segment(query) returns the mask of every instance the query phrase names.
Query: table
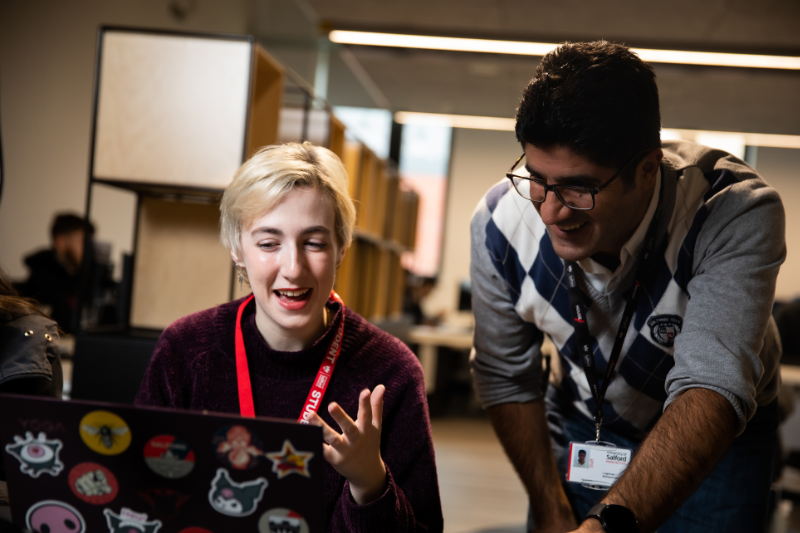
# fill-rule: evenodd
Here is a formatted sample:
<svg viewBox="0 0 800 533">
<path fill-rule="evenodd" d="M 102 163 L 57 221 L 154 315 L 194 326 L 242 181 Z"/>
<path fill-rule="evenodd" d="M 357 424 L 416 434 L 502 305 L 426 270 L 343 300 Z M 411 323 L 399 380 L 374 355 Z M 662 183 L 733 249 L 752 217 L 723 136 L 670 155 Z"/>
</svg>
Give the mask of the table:
<svg viewBox="0 0 800 533">
<path fill-rule="evenodd" d="M 472 328 L 445 326 L 415 326 L 409 329 L 409 336 L 412 342 L 419 345 L 419 356 L 425 378 L 426 390 L 427 394 L 432 394 L 436 388 L 436 378 L 438 354 L 438 347 L 445 347 L 463 350 L 468 350 L 472 348 L 473 336 Z"/>
</svg>

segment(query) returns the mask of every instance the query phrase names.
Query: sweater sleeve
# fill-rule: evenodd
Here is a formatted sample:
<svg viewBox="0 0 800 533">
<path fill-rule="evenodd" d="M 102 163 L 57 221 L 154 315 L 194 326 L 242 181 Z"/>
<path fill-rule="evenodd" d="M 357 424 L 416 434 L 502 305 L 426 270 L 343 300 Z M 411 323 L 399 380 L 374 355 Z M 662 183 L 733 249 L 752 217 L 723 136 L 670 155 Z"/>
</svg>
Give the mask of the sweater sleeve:
<svg viewBox="0 0 800 533">
<path fill-rule="evenodd" d="M 411 356 L 407 364 L 395 371 L 405 376 L 405 386 L 398 390 L 399 379 L 388 385 L 384 403 L 384 414 L 381 441 L 381 454 L 387 469 L 387 488 L 379 498 L 365 505 L 357 505 L 350 494 L 349 482 L 345 482 L 342 492 L 334 510 L 328 530 L 333 533 L 416 532 L 443 532 L 443 521 L 428 410 L 422 370 L 416 359 Z"/>
<path fill-rule="evenodd" d="M 675 365 L 667 376 L 666 387 L 668 394 L 665 408 L 684 391 L 691 388 L 706 388 L 719 393 L 730 401 L 739 419 L 738 435 L 755 411 L 759 384 L 771 380 L 777 369 L 776 351 L 765 341 L 779 268 L 785 257 L 784 224 L 784 211 L 778 194 L 761 181 L 750 180 L 730 185 L 708 202 L 708 216 L 698 236 L 695 251 L 695 275 L 687 286 L 690 297 L 684 318 L 684 329 L 675 341 Z"/>
</svg>

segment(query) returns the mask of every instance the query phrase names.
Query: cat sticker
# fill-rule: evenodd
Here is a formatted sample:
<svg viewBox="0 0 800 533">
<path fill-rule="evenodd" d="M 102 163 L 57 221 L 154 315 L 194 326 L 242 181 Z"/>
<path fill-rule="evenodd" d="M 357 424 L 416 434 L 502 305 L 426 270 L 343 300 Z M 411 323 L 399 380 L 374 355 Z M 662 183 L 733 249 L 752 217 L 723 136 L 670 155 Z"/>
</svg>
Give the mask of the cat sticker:
<svg viewBox="0 0 800 533">
<path fill-rule="evenodd" d="M 211 483 L 211 488 L 209 492 L 209 501 L 213 509 L 222 514 L 234 517 L 245 517 L 255 512 L 258 503 L 262 498 L 269 481 L 263 478 L 258 478 L 252 481 L 237 483 L 232 481 L 227 470 L 223 468 L 219 468 Z"/>
<path fill-rule="evenodd" d="M 160 520 L 147 521 L 147 513 L 137 513 L 127 508 L 123 507 L 119 514 L 115 514 L 111 509 L 105 508 L 103 513 L 106 517 L 108 527 L 110 533 L 156 533 L 162 525 Z"/>
</svg>

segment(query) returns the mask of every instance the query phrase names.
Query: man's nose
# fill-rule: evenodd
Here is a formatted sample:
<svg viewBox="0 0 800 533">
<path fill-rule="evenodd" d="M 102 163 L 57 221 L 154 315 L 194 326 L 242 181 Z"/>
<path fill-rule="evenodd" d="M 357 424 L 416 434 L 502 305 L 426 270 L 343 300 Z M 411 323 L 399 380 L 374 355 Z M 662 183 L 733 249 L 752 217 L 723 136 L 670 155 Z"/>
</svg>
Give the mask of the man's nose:
<svg viewBox="0 0 800 533">
<path fill-rule="evenodd" d="M 553 190 L 547 192 L 545 200 L 539 204 L 535 204 L 543 222 L 547 225 L 553 225 L 564 221 L 571 216 L 571 210 L 560 201 L 560 200 Z"/>
</svg>

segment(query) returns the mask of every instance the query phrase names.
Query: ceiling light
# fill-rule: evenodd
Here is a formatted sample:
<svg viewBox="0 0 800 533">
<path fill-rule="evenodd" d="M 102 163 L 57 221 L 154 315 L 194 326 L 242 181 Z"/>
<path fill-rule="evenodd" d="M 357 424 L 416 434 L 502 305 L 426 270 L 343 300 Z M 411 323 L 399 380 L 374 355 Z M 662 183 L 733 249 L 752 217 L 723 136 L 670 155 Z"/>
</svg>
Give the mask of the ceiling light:
<svg viewBox="0 0 800 533">
<path fill-rule="evenodd" d="M 344 44 L 472 52 L 539 56 L 543 56 L 558 46 L 559 44 L 511 41 L 426 36 L 350 31 L 334 30 L 329 33 L 329 38 L 332 42 Z M 645 62 L 756 68 L 788 69 L 800 70 L 800 57 L 789 56 L 760 55 L 631 48 Z"/>
<path fill-rule="evenodd" d="M 664 128 L 660 132 L 663 140 L 682 139 L 711 144 L 732 143 L 739 143 L 749 146 L 757 146 L 800 149 L 800 135 L 789 135 L 699 130 Z M 507 131 L 515 131 L 515 118 L 426 113 L 411 112 L 395 112 L 394 121 L 401 124 L 425 124 L 448 125 L 455 128 L 477 129 Z"/>
</svg>

